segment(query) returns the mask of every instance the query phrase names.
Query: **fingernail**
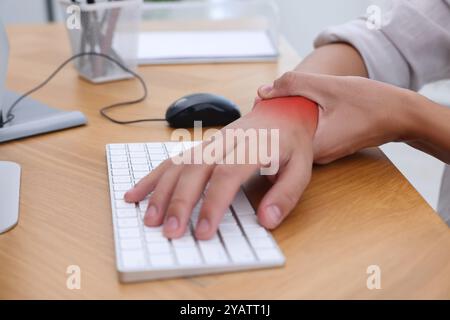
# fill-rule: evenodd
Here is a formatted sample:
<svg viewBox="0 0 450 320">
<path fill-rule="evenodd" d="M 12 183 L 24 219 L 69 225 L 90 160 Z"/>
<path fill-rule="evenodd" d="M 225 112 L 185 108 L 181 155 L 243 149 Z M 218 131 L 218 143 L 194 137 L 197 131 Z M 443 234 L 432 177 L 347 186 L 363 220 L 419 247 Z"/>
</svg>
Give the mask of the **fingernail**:
<svg viewBox="0 0 450 320">
<path fill-rule="evenodd" d="M 177 230 L 179 226 L 179 223 L 177 217 L 173 216 L 172 216 L 170 217 L 169 217 L 164 226 L 164 228 L 166 232 L 173 232 Z"/>
<path fill-rule="evenodd" d="M 265 85 L 261 87 L 260 92 L 263 94 L 268 94 L 272 91 L 273 87 L 272 85 Z"/>
<path fill-rule="evenodd" d="M 270 205 L 272 206 L 267 207 L 266 212 L 267 210 L 268 217 L 272 222 L 274 225 L 278 225 L 281 219 L 281 212 L 279 208 L 275 205 Z"/>
<path fill-rule="evenodd" d="M 152 205 L 150 205 L 147 209 L 144 219 L 150 221 L 152 221 L 156 219 L 158 215 L 158 212 L 156 206 Z"/>
<path fill-rule="evenodd" d="M 204 218 L 202 219 L 201 219 L 196 228 L 196 231 L 199 233 L 204 234 L 208 232 L 210 228 L 210 225 L 208 220 Z"/>
</svg>

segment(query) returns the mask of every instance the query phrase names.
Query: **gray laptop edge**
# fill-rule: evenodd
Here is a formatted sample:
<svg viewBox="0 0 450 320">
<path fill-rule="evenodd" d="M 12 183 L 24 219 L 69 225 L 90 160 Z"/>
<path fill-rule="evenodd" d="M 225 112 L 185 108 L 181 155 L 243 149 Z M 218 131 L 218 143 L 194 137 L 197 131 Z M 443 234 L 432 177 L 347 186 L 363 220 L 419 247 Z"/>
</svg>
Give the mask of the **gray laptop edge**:
<svg viewBox="0 0 450 320">
<path fill-rule="evenodd" d="M 13 113 L 15 117 L 14 120 L 4 125 L 0 130 L 0 143 L 25 137 L 73 127 L 83 125 L 87 122 L 86 118 L 80 111 L 65 111 L 59 110 L 49 107 L 42 103 L 27 97 L 20 102 L 15 108 Z M 7 111 L 9 107 L 20 95 L 16 93 L 6 90 L 5 84 L 8 62 L 8 48 L 9 50 L 7 35 L 4 27 L 0 19 L 0 112 L 6 121 Z"/>
</svg>

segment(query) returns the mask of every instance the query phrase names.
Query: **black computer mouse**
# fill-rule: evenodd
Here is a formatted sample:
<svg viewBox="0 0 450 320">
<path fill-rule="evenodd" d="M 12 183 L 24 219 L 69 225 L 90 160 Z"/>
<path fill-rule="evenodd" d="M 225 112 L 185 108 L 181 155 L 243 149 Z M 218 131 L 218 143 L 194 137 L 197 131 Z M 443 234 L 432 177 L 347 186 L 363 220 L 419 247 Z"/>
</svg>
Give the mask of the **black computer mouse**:
<svg viewBox="0 0 450 320">
<path fill-rule="evenodd" d="M 194 121 L 202 121 L 202 127 L 217 126 L 224 126 L 236 120 L 241 116 L 238 107 L 231 101 L 221 96 L 205 93 L 198 93 L 185 96 L 172 103 L 167 110 L 165 117 L 170 126 L 174 128 L 189 128 L 194 127 Z"/>
</svg>

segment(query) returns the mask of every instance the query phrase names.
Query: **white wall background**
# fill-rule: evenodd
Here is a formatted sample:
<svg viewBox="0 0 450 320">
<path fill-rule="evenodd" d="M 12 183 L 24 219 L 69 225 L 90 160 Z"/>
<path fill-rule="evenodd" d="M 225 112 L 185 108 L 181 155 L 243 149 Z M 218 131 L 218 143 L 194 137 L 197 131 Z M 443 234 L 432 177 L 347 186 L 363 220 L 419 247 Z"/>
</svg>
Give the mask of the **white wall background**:
<svg viewBox="0 0 450 320">
<path fill-rule="evenodd" d="M 14 23 L 35 23 L 44 22 L 47 20 L 47 16 L 45 4 L 45 0 L 0 0 L 0 17 L 5 24 Z"/>
<path fill-rule="evenodd" d="M 302 57 L 306 55 L 312 50 L 313 40 L 317 34 L 327 26 L 343 23 L 358 16 L 364 15 L 368 5 L 374 3 L 379 4 L 384 8 L 389 7 L 389 0 L 275 0 L 280 8 L 281 22 L 281 31 Z M 417 189 L 433 208 L 436 208 L 442 172 L 444 167 L 443 163 L 403 144 L 388 144 L 381 148 L 400 170 Z M 47 13 L 44 0 L 0 0 L 0 17 L 4 23 L 43 23 L 47 21 Z M 439 102 L 450 106 L 450 82 L 428 86 L 422 93 Z M 55 16 L 61 16 L 59 7 L 55 6 Z"/>
<path fill-rule="evenodd" d="M 339 24 L 343 23 L 364 14 L 370 0 L 341 0 L 337 1 L 333 0 L 275 0 L 280 8 L 281 22 L 281 31 L 299 53 L 304 56 L 312 50 L 313 41 L 316 35 L 327 26 Z"/>
<path fill-rule="evenodd" d="M 281 28 L 283 33 L 298 51 L 303 55 L 312 49 L 312 41 L 318 32 L 328 25 L 342 23 L 364 13 L 367 6 L 370 0 L 294 0 L 275 0 L 280 8 L 281 20 Z M 47 14 L 45 4 L 46 0 L 0 0 L 0 16 L 4 23 L 30 23 L 43 22 L 47 21 Z M 55 5 L 55 14 L 59 16 L 59 8 Z"/>
</svg>

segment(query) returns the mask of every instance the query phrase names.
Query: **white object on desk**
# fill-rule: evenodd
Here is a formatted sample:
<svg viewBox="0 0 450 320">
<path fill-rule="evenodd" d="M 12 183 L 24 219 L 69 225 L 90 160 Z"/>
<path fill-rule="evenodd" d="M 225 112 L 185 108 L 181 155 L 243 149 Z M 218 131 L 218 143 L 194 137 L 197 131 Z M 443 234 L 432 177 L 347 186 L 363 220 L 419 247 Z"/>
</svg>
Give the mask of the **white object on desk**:
<svg viewBox="0 0 450 320">
<path fill-rule="evenodd" d="M 180 32 L 166 31 L 145 32 L 139 33 L 138 64 L 165 64 L 188 63 L 230 62 L 271 61 L 276 59 L 278 55 L 278 51 L 266 31 L 242 30 L 235 30 L 233 31 L 184 31 Z"/>
<path fill-rule="evenodd" d="M 20 184 L 20 174 L 21 170 L 19 165 L 15 163 L 6 161 L 0 161 L 0 234 L 5 232 L 13 228 L 17 224 L 19 216 L 19 206 Z"/>
<path fill-rule="evenodd" d="M 285 263 L 285 259 L 276 242 L 268 231 L 258 224 L 255 212 L 242 190 L 239 191 L 230 207 L 225 213 L 217 233 L 211 240 L 200 241 L 195 238 L 193 228 L 196 224 L 199 216 L 202 200 L 195 206 L 185 235 L 178 239 L 168 239 L 163 236 L 162 227 L 146 227 L 143 223 L 143 217 L 148 205 L 148 200 L 143 200 L 139 204 L 127 203 L 123 200 L 125 191 L 160 164 L 161 160 L 179 153 L 184 150 L 193 146 L 195 142 L 155 142 L 157 143 L 110 144 L 106 148 L 113 219 L 116 257 L 116 263 L 121 281 L 125 282 L 186 276 L 281 266 Z"/>
</svg>

